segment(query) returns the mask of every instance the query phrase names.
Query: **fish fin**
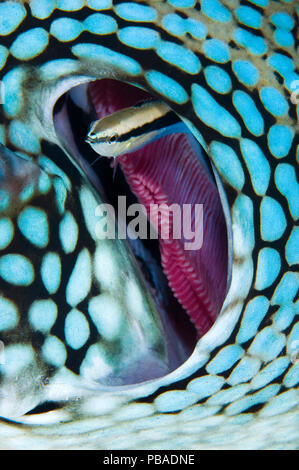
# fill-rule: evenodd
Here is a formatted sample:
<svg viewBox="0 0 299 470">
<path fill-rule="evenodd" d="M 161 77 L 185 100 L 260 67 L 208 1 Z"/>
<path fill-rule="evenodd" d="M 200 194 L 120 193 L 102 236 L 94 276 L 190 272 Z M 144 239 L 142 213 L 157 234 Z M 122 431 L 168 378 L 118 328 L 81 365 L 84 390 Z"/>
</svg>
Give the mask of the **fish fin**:
<svg viewBox="0 0 299 470">
<path fill-rule="evenodd" d="M 115 182 L 115 180 L 117 168 L 119 164 L 118 160 L 115 158 L 114 157 L 113 170 L 113 182 Z"/>
</svg>

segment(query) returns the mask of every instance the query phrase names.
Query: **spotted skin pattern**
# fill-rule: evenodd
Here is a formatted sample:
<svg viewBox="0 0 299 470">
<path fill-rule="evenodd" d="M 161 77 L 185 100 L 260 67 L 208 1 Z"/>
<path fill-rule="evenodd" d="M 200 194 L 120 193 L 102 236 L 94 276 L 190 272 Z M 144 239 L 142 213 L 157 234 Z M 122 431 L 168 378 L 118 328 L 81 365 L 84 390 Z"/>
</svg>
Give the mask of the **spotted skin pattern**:
<svg viewBox="0 0 299 470">
<path fill-rule="evenodd" d="M 298 395 L 299 365 L 297 358 L 299 340 L 298 299 L 298 183 L 296 179 L 298 108 L 293 96 L 298 81 L 295 31 L 298 24 L 298 2 L 255 0 L 256 1 L 183 0 L 124 2 L 105 0 L 34 0 L 27 2 L 0 2 L 0 73 L 6 96 L 1 109 L 0 139 L 10 151 L 6 165 L 10 170 L 17 160 L 25 175 L 17 191 L 12 192 L 1 170 L 0 219 L 0 333 L 5 345 L 6 360 L 0 366 L 2 398 L 9 392 L 20 405 L 11 405 L 12 423 L 2 421 L 0 427 L 2 448 L 191 448 L 294 448 L 298 446 Z M 97 393 L 86 389 L 75 377 L 87 354 L 98 340 L 99 319 L 93 306 L 102 293 L 97 282 L 105 279 L 98 259 L 98 243 L 93 237 L 94 218 L 91 213 L 99 201 L 92 191 L 87 178 L 67 158 L 53 128 L 49 110 L 57 97 L 78 82 L 103 76 L 117 78 L 139 85 L 166 102 L 183 117 L 214 163 L 224 186 L 229 205 L 233 239 L 232 281 L 221 314 L 212 328 L 198 343 L 192 356 L 181 368 L 166 377 L 122 391 Z M 60 403 L 58 408 L 49 413 L 22 415 L 42 402 L 52 399 Z M 67 385 L 67 395 L 59 390 L 59 376 Z M 77 272 L 84 269 L 87 278 L 79 284 Z M 68 370 L 69 364 L 76 364 L 75 371 Z M 32 157 L 32 162 L 17 157 Z M 1 159 L 7 151 L 1 147 Z M 20 177 L 13 172 L 13 182 Z"/>
</svg>

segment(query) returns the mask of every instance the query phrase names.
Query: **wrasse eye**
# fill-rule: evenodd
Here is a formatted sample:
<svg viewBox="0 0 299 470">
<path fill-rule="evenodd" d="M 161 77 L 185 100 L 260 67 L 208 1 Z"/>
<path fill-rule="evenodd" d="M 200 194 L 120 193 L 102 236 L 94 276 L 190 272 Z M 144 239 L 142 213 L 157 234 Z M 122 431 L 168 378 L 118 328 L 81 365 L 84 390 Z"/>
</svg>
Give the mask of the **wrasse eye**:
<svg viewBox="0 0 299 470">
<path fill-rule="evenodd" d="M 108 141 L 110 143 L 113 143 L 117 141 L 119 137 L 117 133 L 113 134 L 110 138 L 109 136 Z"/>
</svg>

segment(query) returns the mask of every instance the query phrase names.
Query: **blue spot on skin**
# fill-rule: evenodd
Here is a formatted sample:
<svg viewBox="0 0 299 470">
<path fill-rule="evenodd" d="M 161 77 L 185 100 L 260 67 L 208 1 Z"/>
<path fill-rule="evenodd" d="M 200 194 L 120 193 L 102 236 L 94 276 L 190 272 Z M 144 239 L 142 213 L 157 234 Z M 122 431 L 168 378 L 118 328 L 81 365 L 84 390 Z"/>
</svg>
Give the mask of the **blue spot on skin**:
<svg viewBox="0 0 299 470">
<path fill-rule="evenodd" d="M 145 22 L 152 22 L 156 20 L 157 16 L 156 10 L 150 7 L 142 5 L 132 2 L 123 3 L 115 7 L 115 11 L 118 16 L 128 21 Z"/>
<path fill-rule="evenodd" d="M 26 125 L 22 122 L 17 120 L 13 120 L 10 124 L 9 129 L 9 136 L 12 143 L 17 147 L 29 153 L 36 153 L 40 152 L 40 147 L 39 140 Z"/>
<path fill-rule="evenodd" d="M 103 62 L 103 64 L 112 66 L 118 69 L 122 69 L 127 73 L 131 75 L 135 76 L 141 73 L 141 68 L 139 64 L 133 59 L 128 56 L 124 55 L 102 46 L 96 44 L 82 43 L 72 47 L 73 54 L 77 56 L 91 61 L 98 60 Z"/>
<path fill-rule="evenodd" d="M 76 11 L 80 9 L 84 6 L 84 4 L 83 0 L 72 0 L 71 2 L 68 0 L 56 0 L 57 6 L 57 8 L 66 11 Z"/>
<path fill-rule="evenodd" d="M 0 211 L 3 211 L 7 209 L 10 203 L 10 196 L 5 190 L 1 190 L 0 188 Z"/>
<path fill-rule="evenodd" d="M 67 284 L 66 291 L 66 299 L 69 304 L 74 307 L 80 302 L 85 299 L 89 292 L 91 285 L 91 262 L 90 255 L 87 249 L 83 249 L 78 256 L 74 267 Z"/>
<path fill-rule="evenodd" d="M 69 190 L 71 190 L 71 183 L 65 172 L 60 169 L 53 161 L 44 156 L 39 156 L 38 161 L 39 164 L 46 173 L 49 174 L 58 176 L 59 178 L 63 183 L 65 187 Z"/>
<path fill-rule="evenodd" d="M 155 406 L 159 412 L 165 413 L 170 412 L 181 410 L 190 406 L 197 402 L 197 396 L 193 393 L 180 390 L 176 391 L 165 392 L 161 394 L 156 398 L 154 402 Z"/>
<path fill-rule="evenodd" d="M 268 4 L 269 0 L 249 0 L 250 2 L 251 3 L 261 7 L 266 7 Z"/>
<path fill-rule="evenodd" d="M 261 412 L 261 416 L 272 416 L 279 415 L 285 413 L 292 408 L 294 408 L 298 403 L 298 394 L 295 388 L 294 389 L 281 393 L 273 398 L 269 403 L 267 403 Z M 285 2 L 288 0 L 284 0 Z"/>
<path fill-rule="evenodd" d="M 43 194 L 47 193 L 50 190 L 51 186 L 51 182 L 49 177 L 46 173 L 41 170 L 41 171 L 38 182 L 38 190 Z"/>
<path fill-rule="evenodd" d="M 113 341 L 120 337 L 123 322 L 121 306 L 119 305 L 117 300 L 115 300 L 108 294 L 102 294 L 92 298 L 89 303 L 88 310 L 90 316 L 93 322 L 101 336 L 103 338 L 108 342 Z M 109 311 L 109 317 L 104 313 Z"/>
<path fill-rule="evenodd" d="M 274 241 L 280 238 L 283 234 L 285 230 L 287 225 L 285 216 L 282 208 L 280 204 L 274 199 L 270 197 L 266 196 L 262 199 L 260 209 L 261 231 L 261 235 L 264 241 Z"/>
<path fill-rule="evenodd" d="M 253 205 L 252 200 L 247 196 L 241 193 L 237 198 L 234 204 L 234 218 L 236 225 L 242 228 L 241 234 L 242 238 L 242 243 L 241 252 L 245 254 L 251 254 L 255 244 L 254 224 L 253 209 Z"/>
<path fill-rule="evenodd" d="M 80 200 L 85 221 L 86 226 L 91 236 L 94 240 L 97 240 L 97 224 L 98 220 L 96 215 L 97 213 L 97 209 L 98 203 L 93 195 L 85 185 L 80 192 Z"/>
<path fill-rule="evenodd" d="M 252 28 L 259 29 L 261 28 L 262 21 L 262 17 L 261 14 L 254 9 L 250 7 L 245 6 L 241 6 L 236 10 L 236 14 L 239 20 L 244 24 Z"/>
<path fill-rule="evenodd" d="M 241 28 L 237 28 L 234 32 L 234 38 L 237 43 L 243 46 L 250 52 L 255 55 L 261 55 L 265 54 L 267 50 L 267 46 L 263 38 L 259 36 L 257 36 Z"/>
<path fill-rule="evenodd" d="M 72 252 L 75 248 L 77 243 L 78 237 L 78 226 L 74 218 L 70 212 L 66 212 L 66 213 L 59 226 L 59 235 L 62 246 L 64 250 L 67 254 Z"/>
<path fill-rule="evenodd" d="M 53 300 L 48 299 L 46 300 L 39 300 L 34 302 L 31 306 L 28 312 L 28 318 L 30 323 L 34 329 L 43 333 L 46 334 L 50 331 L 56 320 L 57 316 L 57 306 Z"/>
<path fill-rule="evenodd" d="M 217 374 L 229 369 L 241 358 L 244 352 L 241 346 L 235 345 L 230 345 L 224 347 L 219 351 L 215 357 L 206 367 L 207 372 L 211 374 Z"/>
<path fill-rule="evenodd" d="M 44 257 L 42 261 L 41 268 L 41 276 L 45 287 L 50 294 L 54 294 L 58 289 L 60 285 L 61 279 L 61 263 L 60 258 L 58 254 L 53 252 L 48 252 Z"/>
<path fill-rule="evenodd" d="M 242 385 L 230 387 L 229 389 L 223 390 L 222 390 L 218 393 L 214 395 L 208 400 L 208 404 L 211 405 L 221 405 L 237 401 L 239 398 L 244 396 L 248 391 L 248 385 L 242 384 Z"/>
<path fill-rule="evenodd" d="M 2 250 L 6 248 L 11 242 L 13 238 L 14 232 L 14 227 L 10 219 L 6 218 L 1 218 L 0 221 L 0 250 Z"/>
<path fill-rule="evenodd" d="M 189 383 L 187 387 L 187 391 L 189 391 L 197 395 L 198 400 L 212 395 L 221 389 L 224 383 L 224 379 L 220 376 L 208 375 L 209 376 L 204 376 L 193 380 Z"/>
<path fill-rule="evenodd" d="M 20 110 L 23 103 L 22 96 L 22 84 L 25 74 L 23 68 L 19 67 L 15 67 L 5 75 L 2 80 L 5 91 L 5 99 L 3 105 L 4 110 L 6 114 L 10 117 L 17 115 Z"/>
<path fill-rule="evenodd" d="M 299 264 L 299 249 L 298 251 L 299 243 L 299 227 L 294 227 L 292 232 L 287 242 L 286 247 L 286 258 L 289 265 L 292 265 Z"/>
<path fill-rule="evenodd" d="M 163 28 L 167 30 L 171 34 L 177 36 L 182 36 L 188 33 L 197 39 L 205 39 L 207 32 L 207 28 L 201 21 L 190 18 L 184 19 L 175 13 L 171 13 L 163 17 L 162 22 Z"/>
<path fill-rule="evenodd" d="M 291 331 L 288 336 L 287 353 L 289 355 L 290 355 L 295 352 L 297 357 L 298 357 L 298 351 L 299 331 L 299 323 L 297 322 L 296 322 L 293 327 Z"/>
<path fill-rule="evenodd" d="M 167 41 L 161 41 L 157 48 L 157 54 L 164 60 L 176 66 L 190 74 L 196 74 L 200 71 L 201 67 L 201 63 L 195 54 L 184 47 Z"/>
<path fill-rule="evenodd" d="M 5 133 L 4 126 L 2 125 L 0 125 L 0 143 L 3 145 L 5 145 Z M 0 97 L 1 95 L 1 87 L 0 89 Z M 1 179 L 1 175 L 0 177 Z"/>
<path fill-rule="evenodd" d="M 258 359 L 245 356 L 235 367 L 233 371 L 227 381 L 231 385 L 237 385 L 244 382 L 249 382 L 257 373 L 259 371 L 261 362 Z"/>
<path fill-rule="evenodd" d="M 257 290 L 261 290 L 265 289 L 273 284 L 277 277 L 280 271 L 281 267 L 281 261 L 279 253 L 275 249 L 266 247 L 259 251 L 258 259 L 258 263 L 256 276 L 255 287 Z"/>
<path fill-rule="evenodd" d="M 284 85 L 287 90 L 291 93 L 295 92 L 295 96 L 298 97 L 299 88 L 298 90 L 298 88 L 299 74 L 298 74 L 294 72 L 293 73 L 289 73 L 285 78 Z M 299 116 L 299 108 L 297 104 L 297 116 Z"/>
<path fill-rule="evenodd" d="M 218 104 L 206 89 L 196 84 L 192 84 L 192 96 L 193 106 L 196 113 L 200 120 L 204 122 L 208 126 L 218 131 L 223 135 L 229 137 L 240 137 L 241 131 L 239 124 L 227 110 Z"/>
<path fill-rule="evenodd" d="M 57 206 L 60 214 L 63 214 L 65 209 L 65 203 L 67 195 L 67 190 L 63 180 L 58 177 L 53 179 L 53 184 L 55 191 Z"/>
<path fill-rule="evenodd" d="M 75 39 L 80 35 L 84 28 L 81 22 L 77 20 L 69 18 L 60 18 L 53 21 L 50 28 L 50 34 L 60 41 L 66 42 L 71 41 Z"/>
<path fill-rule="evenodd" d="M 176 36 L 181 36 L 185 34 L 186 32 L 185 20 L 178 15 L 173 13 L 172 13 L 165 16 L 164 17 L 162 21 L 162 24 L 165 29 L 172 34 Z"/>
<path fill-rule="evenodd" d="M 245 179 L 242 167 L 238 157 L 232 148 L 229 146 L 220 142 L 213 141 L 211 145 L 211 150 L 213 161 L 218 171 L 224 178 L 224 179 L 236 189 L 240 191 L 244 185 Z"/>
<path fill-rule="evenodd" d="M 285 375 L 283 381 L 283 385 L 288 388 L 294 387 L 298 385 L 299 381 L 299 363 L 297 362 L 291 367 Z"/>
<path fill-rule="evenodd" d="M 213 20 L 218 22 L 225 23 L 229 22 L 231 18 L 231 14 L 229 10 L 218 0 L 202 0 L 201 5 L 201 9 L 204 14 Z"/>
<path fill-rule="evenodd" d="M 40 248 L 44 248 L 48 243 L 48 224 L 47 217 L 46 213 L 42 210 L 38 208 L 32 207 L 26 207 L 20 214 L 18 218 L 18 226 L 25 238 L 27 238 L 31 243 Z"/>
<path fill-rule="evenodd" d="M 148 82 L 150 86 L 170 100 L 175 102 L 179 104 L 183 104 L 188 100 L 188 96 L 184 88 L 180 85 L 173 79 L 155 70 L 149 70 L 145 75 Z"/>
<path fill-rule="evenodd" d="M 275 53 L 275 54 L 270 57 L 269 56 L 268 62 L 271 67 L 272 67 L 284 78 L 292 72 L 294 71 L 295 66 L 291 58 L 279 53 Z"/>
<path fill-rule="evenodd" d="M 294 298 L 298 291 L 298 281 L 295 273 L 291 272 L 286 272 L 283 276 L 275 291 L 271 301 L 272 305 L 288 305 L 293 302 Z"/>
<path fill-rule="evenodd" d="M 42 78 L 49 80 L 54 80 L 58 78 L 63 75 L 68 75 L 74 72 L 76 72 L 79 66 L 79 62 L 77 60 L 69 59 L 57 59 L 45 63 L 45 64 L 40 67 L 40 71 Z"/>
<path fill-rule="evenodd" d="M 11 378 L 13 377 L 15 378 L 25 368 L 30 366 L 34 358 L 34 354 L 32 348 L 27 345 L 13 344 L 5 347 L 5 360 L 3 364 L 0 364 L 0 372 L 7 376 Z"/>
<path fill-rule="evenodd" d="M 155 48 L 158 44 L 160 39 L 160 35 L 155 31 L 149 28 L 139 27 L 131 26 L 133 27 L 126 27 L 118 31 L 118 36 L 121 42 L 132 47 L 139 49 L 150 49 Z"/>
<path fill-rule="evenodd" d="M 271 16 L 271 20 L 272 22 L 276 27 L 290 30 L 292 29 L 294 25 L 294 21 L 292 17 L 288 14 L 283 12 L 278 12 L 280 13 L 276 13 Z"/>
<path fill-rule="evenodd" d="M 247 139 L 241 139 L 241 151 L 250 174 L 253 187 L 255 191 L 258 195 L 264 195 L 268 187 L 271 173 L 269 164 L 266 158 L 263 153 L 259 147 L 254 141 Z"/>
<path fill-rule="evenodd" d="M 270 361 L 276 358 L 281 351 L 285 345 L 285 335 L 277 332 L 271 327 L 265 327 L 255 338 L 249 349 L 250 354 L 259 357 L 266 362 Z"/>
<path fill-rule="evenodd" d="M 33 195 L 35 190 L 35 183 L 34 181 L 26 185 L 22 190 L 19 196 L 20 201 L 25 202 L 29 200 Z"/>
<path fill-rule="evenodd" d="M 235 62 L 234 60 L 232 67 L 235 74 L 239 80 L 239 81 L 248 86 L 253 86 L 258 82 L 259 78 L 259 73 L 257 69 L 251 62 L 242 60 L 236 60 Z"/>
<path fill-rule="evenodd" d="M 190 8 L 194 6 L 195 2 L 195 0 L 168 0 L 168 3 L 175 7 L 182 8 Z"/>
<path fill-rule="evenodd" d="M 280 331 L 282 331 L 289 327 L 291 325 L 296 314 L 295 308 L 291 305 L 286 305 L 288 306 L 283 306 L 278 309 L 273 318 L 273 323 L 276 329 Z"/>
<path fill-rule="evenodd" d="M 0 295 L 0 332 L 9 330 L 17 326 L 19 318 L 18 317 L 18 313 L 15 305 L 10 300 L 6 299 Z"/>
<path fill-rule="evenodd" d="M 45 360 L 50 364 L 56 367 L 62 367 L 65 363 L 67 355 L 66 350 L 64 345 L 57 337 L 53 336 L 46 337 L 46 339 L 42 347 L 42 354 Z"/>
<path fill-rule="evenodd" d="M 253 135 L 258 136 L 262 135 L 264 132 L 264 121 L 255 104 L 253 99 L 246 93 L 240 90 L 236 90 L 233 94 L 233 103 L 237 110 L 241 116 L 247 128 Z"/>
<path fill-rule="evenodd" d="M 2 69 L 6 62 L 9 52 L 7 48 L 1 45 L 0 46 L 0 70 Z M 1 101 L 3 101 L 2 99 Z"/>
<path fill-rule="evenodd" d="M 229 49 L 228 47 L 225 43 L 218 39 L 208 39 L 203 43 L 203 48 L 205 55 L 216 62 L 221 63 L 225 63 L 229 61 L 230 57 Z"/>
<path fill-rule="evenodd" d="M 276 169 L 275 174 L 275 182 L 278 189 L 285 197 L 289 206 L 290 211 L 294 219 L 297 220 L 299 216 L 299 185 L 297 181 L 294 167 L 288 164 L 279 164 Z"/>
<path fill-rule="evenodd" d="M 48 34 L 43 28 L 35 28 L 20 34 L 19 34 L 17 38 L 13 43 L 10 49 L 11 54 L 15 57 L 20 60 L 28 60 L 33 58 L 40 54 L 43 50 L 47 47 L 49 39 Z"/>
<path fill-rule="evenodd" d="M 87 0 L 87 7 L 88 5 L 91 9 L 98 10 L 103 10 L 111 8 L 112 4 L 112 0 Z"/>
<path fill-rule="evenodd" d="M 268 111 L 275 116 L 281 116 L 285 115 L 288 110 L 288 106 L 287 102 L 284 98 L 279 91 L 272 87 L 264 87 L 260 92 L 260 97 L 263 104 Z"/>
<path fill-rule="evenodd" d="M 294 39 L 292 34 L 290 31 L 280 28 L 278 28 L 274 33 L 274 38 L 278 45 L 282 46 L 283 47 L 291 47 L 294 43 Z"/>
<path fill-rule="evenodd" d="M 26 11 L 24 7 L 20 3 L 12 2 L 3 2 L 0 5 L 0 35 L 7 35 L 13 32 L 18 26 L 22 22 L 26 15 Z"/>
<path fill-rule="evenodd" d="M 30 3 L 31 12 L 33 16 L 39 19 L 44 19 L 49 17 L 54 9 L 56 8 L 55 1 L 53 0 L 32 0 Z"/>
<path fill-rule="evenodd" d="M 271 152 L 276 158 L 282 158 L 288 155 L 293 141 L 294 133 L 292 129 L 284 125 L 280 125 L 274 124 L 270 129 L 268 135 L 268 145 Z"/>
<path fill-rule="evenodd" d="M 29 260 L 22 255 L 14 254 L 8 254 L 0 257 L 0 275 L 5 281 L 14 285 L 27 286 L 33 282 L 34 278 L 34 272 L 33 267 Z"/>
<path fill-rule="evenodd" d="M 84 28 L 91 33 L 96 34 L 102 35 L 107 34 L 111 34 L 117 30 L 117 24 L 115 20 L 109 16 L 98 13 L 96 13 L 87 17 L 83 22 Z"/>
<path fill-rule="evenodd" d="M 73 308 L 68 314 L 65 321 L 65 337 L 68 344 L 72 349 L 77 350 L 81 348 L 86 342 L 88 340 L 90 331 L 88 322 L 85 317 L 83 313 Z"/>
<path fill-rule="evenodd" d="M 266 297 L 262 296 L 258 296 L 251 300 L 247 305 L 245 310 L 240 328 L 237 337 L 237 342 L 241 344 L 247 341 L 253 337 L 256 333 L 261 322 L 267 313 L 269 306 L 269 301 Z"/>
<path fill-rule="evenodd" d="M 190 19 L 185 19 L 186 31 L 187 32 L 191 34 L 194 38 L 199 39 L 203 39 L 206 37 L 207 33 L 207 29 L 205 25 L 201 22 L 198 20 L 194 20 L 196 19 L 188 18 Z"/>
<path fill-rule="evenodd" d="M 254 394 L 252 394 L 245 396 L 240 399 L 235 401 L 227 407 L 226 412 L 229 416 L 232 415 L 238 415 L 248 410 L 248 408 L 252 407 L 261 403 L 267 402 L 274 396 L 279 392 L 280 385 L 276 384 L 275 385 L 271 385 Z"/>
<path fill-rule="evenodd" d="M 89 347 L 86 353 L 85 352 L 85 357 L 80 367 L 80 376 L 92 381 L 98 381 L 100 377 L 108 376 L 111 371 L 110 358 L 107 354 L 105 347 L 100 344 L 96 343 Z"/>
<path fill-rule="evenodd" d="M 209 65 L 204 70 L 204 74 L 207 82 L 209 86 L 219 93 L 223 94 L 227 93 L 231 90 L 232 84 L 230 77 L 224 70 L 217 66 Z"/>
</svg>

